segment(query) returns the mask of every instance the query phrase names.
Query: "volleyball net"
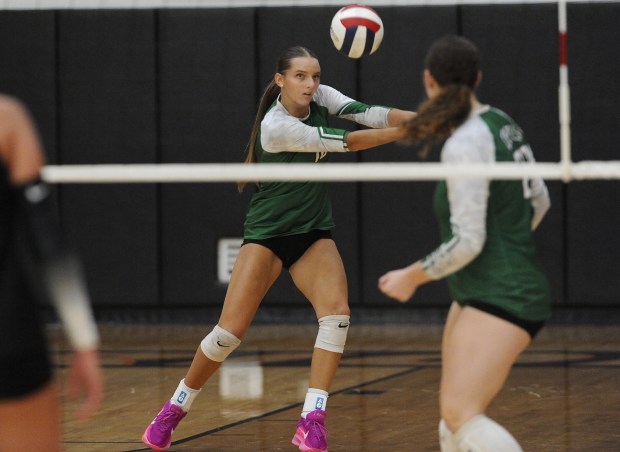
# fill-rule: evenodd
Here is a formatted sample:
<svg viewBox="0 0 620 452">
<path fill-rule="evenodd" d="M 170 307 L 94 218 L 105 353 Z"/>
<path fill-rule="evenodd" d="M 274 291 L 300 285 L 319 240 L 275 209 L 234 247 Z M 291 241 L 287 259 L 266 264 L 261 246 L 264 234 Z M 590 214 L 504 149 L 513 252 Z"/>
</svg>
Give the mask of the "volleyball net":
<svg viewBox="0 0 620 452">
<path fill-rule="evenodd" d="M 316 165 L 302 164 L 252 164 L 230 163 L 178 164 L 110 164 L 88 165 L 47 165 L 42 172 L 42 177 L 46 182 L 59 184 L 66 183 L 80 184 L 89 183 L 151 183 L 230 182 L 243 181 L 252 182 L 268 180 L 273 181 L 338 181 L 345 182 L 360 181 L 426 181 L 457 177 L 464 178 L 519 179 L 535 177 L 541 177 L 548 180 L 561 180 L 565 182 L 592 179 L 620 179 L 620 161 L 582 161 L 565 163 L 515 163 L 469 164 L 451 165 L 439 163 L 410 163 L 396 162 L 374 163 L 336 163 Z"/>
</svg>

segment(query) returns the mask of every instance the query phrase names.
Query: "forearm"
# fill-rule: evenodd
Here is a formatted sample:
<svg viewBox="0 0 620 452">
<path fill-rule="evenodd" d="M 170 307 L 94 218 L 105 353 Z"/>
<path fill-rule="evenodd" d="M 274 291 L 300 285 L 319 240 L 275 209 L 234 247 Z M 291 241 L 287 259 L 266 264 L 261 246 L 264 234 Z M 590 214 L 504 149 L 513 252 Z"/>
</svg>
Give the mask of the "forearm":
<svg viewBox="0 0 620 452">
<path fill-rule="evenodd" d="M 403 138 L 404 134 L 404 129 L 397 127 L 390 127 L 382 129 L 368 129 L 352 131 L 347 136 L 347 146 L 349 151 L 355 152 L 397 141 Z"/>
<path fill-rule="evenodd" d="M 390 126 L 399 126 L 404 124 L 408 122 L 413 119 L 416 115 L 416 113 L 411 111 L 402 110 L 394 108 L 389 111 L 388 116 L 388 122 Z"/>
<path fill-rule="evenodd" d="M 413 284 L 417 287 L 421 286 L 433 280 L 429 274 L 425 270 L 422 264 L 422 260 L 417 261 L 405 268 Z"/>
</svg>

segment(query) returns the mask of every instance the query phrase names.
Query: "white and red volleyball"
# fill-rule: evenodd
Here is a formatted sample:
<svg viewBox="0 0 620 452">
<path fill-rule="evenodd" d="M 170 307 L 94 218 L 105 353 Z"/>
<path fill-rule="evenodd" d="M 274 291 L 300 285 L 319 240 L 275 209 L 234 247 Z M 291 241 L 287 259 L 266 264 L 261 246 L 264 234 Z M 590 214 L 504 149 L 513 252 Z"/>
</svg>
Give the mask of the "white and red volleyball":
<svg viewBox="0 0 620 452">
<path fill-rule="evenodd" d="M 334 16 L 332 20 L 330 31 L 331 38 L 337 50 L 352 58 L 359 58 L 374 53 L 379 47 L 383 39 L 384 31 L 382 20 L 375 10 L 367 6 L 358 4 L 351 4 L 340 9 Z"/>
</svg>

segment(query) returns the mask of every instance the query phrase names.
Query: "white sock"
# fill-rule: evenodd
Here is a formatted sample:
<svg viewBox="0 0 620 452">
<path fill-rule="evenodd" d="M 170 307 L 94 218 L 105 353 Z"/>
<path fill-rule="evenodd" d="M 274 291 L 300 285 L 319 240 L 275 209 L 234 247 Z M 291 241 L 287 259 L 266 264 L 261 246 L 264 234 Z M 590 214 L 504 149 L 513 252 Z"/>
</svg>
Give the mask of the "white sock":
<svg viewBox="0 0 620 452">
<path fill-rule="evenodd" d="M 309 388 L 307 393 L 301 415 L 305 419 L 306 415 L 312 411 L 316 410 L 320 410 L 325 411 L 328 397 L 328 392 L 320 389 L 313 388 Z"/>
<path fill-rule="evenodd" d="M 477 415 L 465 423 L 458 431 L 453 434 L 453 439 L 458 452 L 523 452 L 515 438 L 502 426 L 484 415 Z"/>
<path fill-rule="evenodd" d="M 182 379 L 179 384 L 171 399 L 171 402 L 180 407 L 185 411 L 189 411 L 191 405 L 201 390 L 201 389 L 196 390 L 188 387 L 185 383 L 185 379 Z"/>
<path fill-rule="evenodd" d="M 441 452 L 457 452 L 457 449 L 454 443 L 453 434 L 447 426 L 444 420 L 442 418 L 439 424 L 439 438 L 440 448 Z"/>
</svg>

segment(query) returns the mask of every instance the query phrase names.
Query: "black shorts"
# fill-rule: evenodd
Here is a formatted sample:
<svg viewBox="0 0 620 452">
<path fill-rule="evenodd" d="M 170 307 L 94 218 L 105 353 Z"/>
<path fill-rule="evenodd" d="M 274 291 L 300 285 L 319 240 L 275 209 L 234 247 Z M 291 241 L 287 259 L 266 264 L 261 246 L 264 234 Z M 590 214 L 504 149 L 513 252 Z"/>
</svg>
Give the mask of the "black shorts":
<svg viewBox="0 0 620 452">
<path fill-rule="evenodd" d="M 460 303 L 458 304 L 470 306 L 477 309 L 505 320 L 525 330 L 530 335 L 531 339 L 534 339 L 545 323 L 545 321 L 530 321 L 519 318 L 501 308 L 487 303 L 476 301 L 469 301 L 464 303 Z"/>
<path fill-rule="evenodd" d="M 261 245 L 271 250 L 282 262 L 284 268 L 288 270 L 305 252 L 312 244 L 321 239 L 332 239 L 332 235 L 330 230 L 313 230 L 305 233 L 287 236 L 268 238 L 270 239 L 244 239 L 242 246 L 248 243 L 253 243 Z"/>
<path fill-rule="evenodd" d="M 0 258 L 0 317 L 0 399 L 11 399 L 21 397 L 40 389 L 52 379 L 52 369 L 48 353 L 45 330 L 40 317 L 40 301 L 38 295 L 34 293 L 32 281 L 24 274 L 23 269 L 15 265 L 14 256 L 6 255 Z"/>
</svg>

